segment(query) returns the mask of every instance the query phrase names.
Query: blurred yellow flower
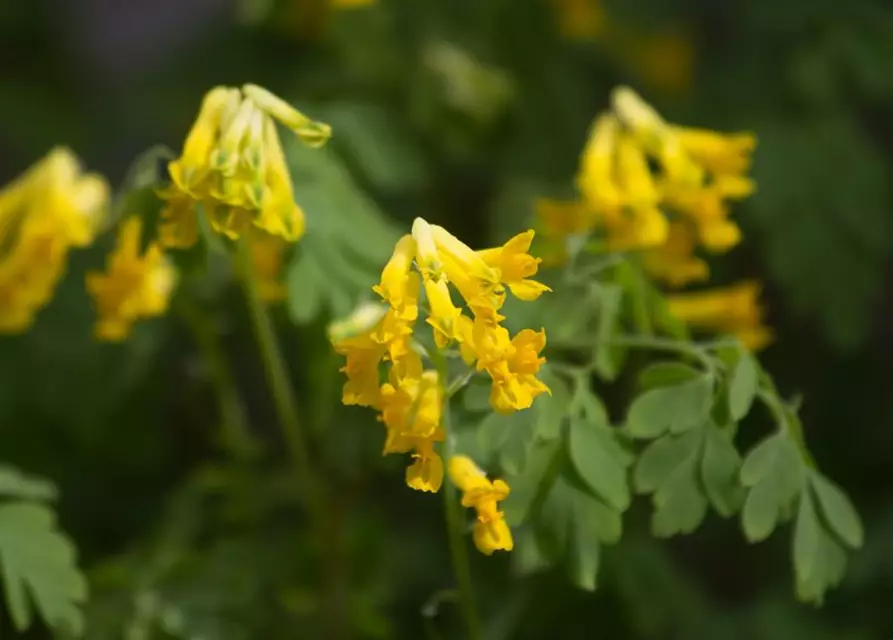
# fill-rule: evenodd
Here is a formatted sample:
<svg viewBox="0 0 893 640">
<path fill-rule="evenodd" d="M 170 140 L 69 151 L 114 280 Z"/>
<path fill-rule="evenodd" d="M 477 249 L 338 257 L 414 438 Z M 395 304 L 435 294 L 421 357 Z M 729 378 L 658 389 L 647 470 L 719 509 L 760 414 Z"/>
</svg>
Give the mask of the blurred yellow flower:
<svg viewBox="0 0 893 640">
<path fill-rule="evenodd" d="M 462 505 L 469 508 L 474 508 L 476 512 L 476 521 L 473 528 L 473 540 L 477 549 L 488 556 L 497 550 L 511 551 L 513 547 L 513 538 L 502 512 L 498 510 L 498 502 L 506 499 L 511 491 L 509 487 L 501 478 L 491 482 L 483 471 L 467 456 L 455 456 L 449 459 L 449 473 L 451 481 L 463 492 Z"/>
<path fill-rule="evenodd" d="M 190 247 L 198 237 L 197 215 L 205 215 L 214 230 L 234 239 L 253 227 L 290 242 L 298 239 L 304 233 L 304 215 L 294 200 L 292 183 L 277 130 L 277 122 L 289 129 L 306 144 L 315 148 L 325 143 L 332 133 L 328 125 L 312 121 L 287 103 L 261 87 L 248 84 L 239 89 L 230 87 L 215 87 L 205 96 L 197 118 L 186 138 L 181 156 L 168 164 L 171 185 L 158 193 L 167 203 L 162 212 L 161 242 L 167 247 Z"/>
<path fill-rule="evenodd" d="M 142 250 L 142 220 L 136 216 L 130 216 L 120 225 L 115 250 L 108 256 L 106 272 L 90 272 L 86 278 L 87 289 L 93 298 L 98 317 L 95 327 L 95 335 L 100 340 L 116 342 L 123 340 L 128 336 L 134 323 L 140 319 L 161 315 L 165 312 L 177 280 L 176 271 L 157 243 L 151 243 Z"/>
<path fill-rule="evenodd" d="M 84 247 L 92 242 L 103 221 L 109 198 L 109 188 L 106 180 L 97 174 L 82 173 L 77 159 L 68 148 L 57 147 L 0 192 L 0 333 L 16 333 L 24 331 L 31 326 L 38 311 L 47 304 L 64 272 L 69 250 L 73 247 Z"/>
<path fill-rule="evenodd" d="M 728 202 L 746 197 L 754 191 L 756 185 L 745 174 L 749 169 L 756 138 L 749 133 L 728 134 L 667 124 L 657 111 L 627 87 L 618 87 L 612 94 L 612 110 L 596 116 L 581 155 L 576 183 L 580 197 L 579 201 L 562 203 L 546 200 L 537 202 L 538 215 L 552 249 L 549 259 L 558 263 L 566 253 L 564 246 L 568 237 L 598 230 L 604 233 L 606 247 L 612 251 L 639 251 L 650 274 L 672 286 L 681 286 L 692 281 L 706 279 L 708 272 L 707 264 L 695 254 L 699 248 L 715 253 L 727 251 L 741 241 L 741 230 L 730 218 Z"/>
<path fill-rule="evenodd" d="M 733 334 L 739 338 L 745 346 L 753 350 L 760 350 L 772 341 L 773 335 L 771 330 L 763 324 L 764 311 L 758 301 L 761 290 L 760 284 L 753 281 L 746 281 L 731 286 L 692 292 L 673 294 L 668 297 L 668 308 L 671 313 L 694 328 L 712 332 Z"/>
</svg>

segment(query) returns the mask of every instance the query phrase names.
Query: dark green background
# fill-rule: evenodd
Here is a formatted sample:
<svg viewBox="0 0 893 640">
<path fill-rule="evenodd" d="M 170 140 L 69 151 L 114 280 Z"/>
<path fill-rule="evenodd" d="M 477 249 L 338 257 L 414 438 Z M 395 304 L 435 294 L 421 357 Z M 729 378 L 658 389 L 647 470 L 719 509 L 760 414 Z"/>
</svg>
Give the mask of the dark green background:
<svg viewBox="0 0 893 640">
<path fill-rule="evenodd" d="M 893 346 L 890 256 L 893 249 L 893 7 L 885 2 L 813 0 L 612 0 L 604 5 L 611 22 L 635 33 L 679 27 L 690 33 L 696 55 L 691 86 L 669 94 L 649 85 L 602 40 L 571 42 L 557 34 L 552 6 L 544 0 L 393 0 L 316 20 L 326 4 L 295 0 L 297 20 L 287 20 L 283 1 L 254 21 L 246 18 L 258 3 L 4 0 L 0 13 L 0 179 L 11 179 L 55 144 L 68 144 L 93 168 L 119 185 L 135 155 L 160 142 L 178 150 L 205 91 L 215 84 L 261 83 L 334 126 L 335 136 L 312 197 L 296 171 L 296 193 L 308 211 L 309 237 L 355 207 L 405 229 L 416 214 L 442 223 L 476 247 L 528 226 L 534 196 L 567 196 L 588 125 L 616 84 L 630 83 L 675 123 L 756 132 L 759 140 L 753 171 L 759 191 L 735 210 L 746 243 L 714 262 L 714 282 L 761 277 L 778 341 L 762 355 L 785 395 L 802 394 L 806 436 L 822 469 L 851 493 L 867 524 L 866 547 L 852 558 L 847 578 L 819 611 L 794 602 L 787 534 L 751 548 L 733 524 L 712 516 L 695 535 L 666 543 L 648 539 L 644 500 L 628 514 L 626 539 L 607 553 L 596 594 L 574 591 L 560 573 L 512 581 L 507 557 L 473 558 L 482 609 L 517 638 L 885 638 L 893 635 L 893 498 L 889 463 L 893 448 Z M 125 346 L 95 345 L 90 336 L 92 312 L 82 286 L 84 270 L 100 264 L 111 238 L 102 238 L 95 249 L 73 256 L 67 278 L 28 336 L 0 339 L 0 458 L 60 484 L 62 524 L 76 541 L 94 586 L 87 638 L 123 638 L 125 629 L 150 629 L 149 638 L 317 638 L 322 593 L 334 574 L 346 625 L 357 637 L 420 637 L 425 602 L 451 582 L 438 500 L 403 487 L 399 459 L 379 459 L 380 433 L 368 412 L 342 410 L 334 399 L 339 380 L 321 333 L 331 307 L 301 329 L 290 323 L 286 309 L 275 311 L 307 421 L 320 431 L 317 448 L 333 490 L 332 524 L 339 551 L 324 563 L 304 533 L 293 487 L 268 465 L 237 465 L 216 445 L 218 421 L 213 393 L 190 330 L 176 315 L 143 325 Z M 276 424 L 237 289 L 211 281 L 200 304 L 223 335 L 254 429 L 277 455 Z M 427 62 L 433 44 L 446 42 L 484 65 L 468 81 L 481 108 L 471 111 L 449 101 L 441 78 Z M 317 260 L 325 268 L 342 266 L 365 240 L 348 222 L 340 229 L 346 248 L 316 244 Z M 445 603 L 433 624 L 441 634 L 456 633 L 455 606 Z M 372 248 L 356 280 L 372 273 L 391 247 Z"/>
</svg>

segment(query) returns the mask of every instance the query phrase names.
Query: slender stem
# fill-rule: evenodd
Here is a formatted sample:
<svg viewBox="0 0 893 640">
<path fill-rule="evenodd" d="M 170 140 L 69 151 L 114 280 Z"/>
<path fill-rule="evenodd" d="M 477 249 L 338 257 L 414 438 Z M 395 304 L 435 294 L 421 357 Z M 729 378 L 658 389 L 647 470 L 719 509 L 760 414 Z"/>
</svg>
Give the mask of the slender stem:
<svg viewBox="0 0 893 640">
<path fill-rule="evenodd" d="M 474 597 L 470 565 L 463 529 L 463 520 L 457 488 L 451 482 L 446 481 L 443 493 L 448 539 L 452 565 L 458 587 L 461 610 L 468 629 L 468 639 L 473 640 L 481 640 L 484 636 Z M 442 425 L 446 434 L 443 455 L 447 465 L 455 453 L 455 437 L 450 426 L 449 396 L 444 388 L 444 403 L 442 419 Z M 430 355 L 437 369 L 440 382 L 445 387 L 448 374 L 446 359 L 441 351 L 435 348 Z"/>
<path fill-rule="evenodd" d="M 785 432 L 793 441 L 805 463 L 808 467 L 817 468 L 817 464 L 808 449 L 800 420 L 795 415 L 792 420 L 774 389 L 760 388 L 757 393 L 757 397 L 769 410 L 772 414 L 780 431 Z"/>
<path fill-rule="evenodd" d="M 302 430 L 292 384 L 278 342 L 271 317 L 266 306 L 261 298 L 247 241 L 243 239 L 238 242 L 238 254 L 241 280 L 245 292 L 254 331 L 270 387 L 285 442 L 300 477 L 305 505 L 313 516 L 320 516 L 324 510 L 319 495 L 319 487 L 313 474 L 311 458 Z"/>
<path fill-rule="evenodd" d="M 468 637 L 472 640 L 479 640 L 483 638 L 483 632 L 474 597 L 469 559 L 463 532 L 463 520 L 458 492 L 451 482 L 445 482 L 444 503 L 448 537 L 452 564 L 458 587 L 461 607 L 468 630 Z M 454 437 L 447 432 L 445 452 L 448 461 L 452 454 Z M 444 427 L 448 430 L 447 420 L 444 418 Z M 446 419 L 447 410 L 445 407 L 443 415 Z"/>
<path fill-rule="evenodd" d="M 217 335 L 209 319 L 190 298 L 183 296 L 178 307 L 180 314 L 190 327 L 208 368 L 209 376 L 216 395 L 220 413 L 221 427 L 220 439 L 224 448 L 239 458 L 249 458 L 256 454 L 259 446 L 249 429 L 245 410 L 240 398 L 238 389 Z"/>
<path fill-rule="evenodd" d="M 238 244 L 238 255 L 241 279 L 246 296 L 253 326 L 285 441 L 300 481 L 303 501 L 311 519 L 311 525 L 319 543 L 321 553 L 325 556 L 327 572 L 324 594 L 324 616 L 329 638 L 344 638 L 348 635 L 343 607 L 345 574 L 343 565 L 341 533 L 342 529 L 341 514 L 337 509 L 330 509 L 324 493 L 324 488 L 317 475 L 301 423 L 294 391 L 269 312 L 261 297 L 248 242 L 243 238 Z"/>
<path fill-rule="evenodd" d="M 616 346 L 661 351 L 684 354 L 696 359 L 708 372 L 715 373 L 716 365 L 705 351 L 703 345 L 687 343 L 677 340 L 652 336 L 626 335 L 619 335 L 596 343 L 603 346 Z M 593 345 L 592 341 L 582 342 L 567 342 L 563 341 L 554 346 L 558 348 L 591 348 Z"/>
</svg>

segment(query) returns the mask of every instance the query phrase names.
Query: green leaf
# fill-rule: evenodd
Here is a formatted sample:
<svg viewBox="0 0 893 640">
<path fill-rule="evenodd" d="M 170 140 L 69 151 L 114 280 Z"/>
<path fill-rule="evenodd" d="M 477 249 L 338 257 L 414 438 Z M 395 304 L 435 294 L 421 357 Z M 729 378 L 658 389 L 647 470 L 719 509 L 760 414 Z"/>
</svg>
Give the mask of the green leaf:
<svg viewBox="0 0 893 640">
<path fill-rule="evenodd" d="M 667 434 L 649 444 L 642 453 L 635 468 L 634 475 L 634 485 L 637 492 L 643 494 L 652 493 L 658 490 L 685 461 L 696 455 L 701 439 L 701 434 L 697 431 L 693 431 L 679 436 Z"/>
<path fill-rule="evenodd" d="M 542 382 L 550 388 L 551 393 L 538 396 L 533 408 L 536 413 L 536 434 L 540 439 L 549 440 L 558 438 L 561 432 L 561 427 L 568 414 L 568 410 L 571 400 L 571 393 L 566 382 L 560 377 L 546 364 L 541 368 L 538 376 Z"/>
<path fill-rule="evenodd" d="M 487 378 L 480 376 L 473 376 L 469 381 L 462 393 L 462 403 L 464 408 L 471 413 L 482 413 L 492 411 L 490 403 L 491 382 Z"/>
<path fill-rule="evenodd" d="M 731 430 L 721 428 L 711 423 L 706 428 L 703 458 L 701 462 L 701 474 L 706 494 L 716 511 L 723 517 L 729 517 L 741 508 L 745 494 L 739 479 L 741 458 L 733 443 Z"/>
<path fill-rule="evenodd" d="M 810 483 L 825 521 L 832 531 L 845 543 L 851 548 L 856 549 L 862 546 L 864 538 L 863 526 L 857 512 L 847 496 L 839 487 L 823 476 L 817 471 L 811 470 L 809 475 Z"/>
<path fill-rule="evenodd" d="M 591 287 L 570 286 L 566 285 L 559 288 L 549 295 L 548 304 L 544 309 L 542 322 L 550 340 L 556 343 L 567 342 L 578 343 L 583 340 L 591 340 L 595 344 L 598 327 L 597 321 L 599 304 L 598 299 Z"/>
<path fill-rule="evenodd" d="M 87 596 L 86 581 L 75 565 L 75 549 L 69 539 L 56 528 L 54 514 L 42 505 L 27 503 L 13 503 L 0 506 L 0 562 L 8 607 L 16 630 L 22 632 L 30 627 L 32 620 L 32 599 L 41 617 L 50 627 L 80 636 L 83 630 L 83 617 L 78 605 L 84 602 Z"/>
<path fill-rule="evenodd" d="M 406 127 L 399 119 L 398 115 L 390 113 L 378 105 L 346 102 L 328 107 L 318 117 L 330 124 L 337 133 L 331 142 L 345 151 L 345 156 L 355 162 L 373 185 L 382 190 L 393 191 L 418 190 L 428 181 L 429 175 L 426 159 L 416 139 L 409 135 Z"/>
<path fill-rule="evenodd" d="M 749 412 L 757 392 L 758 384 L 758 367 L 754 359 L 749 353 L 742 351 L 732 369 L 730 374 L 728 396 L 730 415 L 733 421 L 739 421 Z"/>
<path fill-rule="evenodd" d="M 700 371 L 686 364 L 678 362 L 657 362 L 646 367 L 639 375 L 638 381 L 639 385 L 642 390 L 648 390 L 657 387 L 663 387 L 675 385 L 695 379 L 701 375 Z"/>
<path fill-rule="evenodd" d="M 611 427 L 604 422 L 589 422 L 581 416 L 575 416 L 571 419 L 568 442 L 570 457 L 577 472 L 590 489 L 603 498 L 611 505 L 620 511 L 626 510 L 631 502 L 626 469 L 629 461 L 617 457 L 616 453 L 619 447 L 614 438 Z"/>
<path fill-rule="evenodd" d="M 569 567 L 573 584 L 584 590 L 595 591 L 597 584 L 597 576 L 600 562 L 601 546 L 596 538 L 599 527 L 597 512 L 590 509 L 583 509 L 572 522 Z"/>
<path fill-rule="evenodd" d="M 324 281 L 324 272 L 319 266 L 310 252 L 299 248 L 289 267 L 287 275 L 288 299 L 288 309 L 293 320 L 300 324 L 305 324 L 313 320 L 321 311 Z"/>
<path fill-rule="evenodd" d="M 544 570 L 549 567 L 549 560 L 541 550 L 534 531 L 529 527 L 522 527 L 517 533 L 513 532 L 514 540 L 514 549 L 511 555 L 514 569 L 521 575 L 530 575 Z"/>
<path fill-rule="evenodd" d="M 538 499 L 542 499 L 554 480 L 558 468 L 564 455 L 558 440 L 546 442 L 536 442 L 528 452 L 527 463 L 519 474 L 507 474 L 506 480 L 511 488 L 511 492 L 506 501 L 502 503 L 507 522 L 512 526 L 517 526 L 526 520 L 530 513 L 536 510 Z"/>
<path fill-rule="evenodd" d="M 780 432 L 765 439 L 748 454 L 741 468 L 740 477 L 743 485 L 750 488 L 742 512 L 742 524 L 746 538 L 751 542 L 761 541 L 770 535 L 780 519 L 790 508 L 794 500 L 801 493 L 805 475 L 803 461 L 796 447 L 784 432 Z"/>
<path fill-rule="evenodd" d="M 656 537 L 670 537 L 676 534 L 692 533 L 699 525 L 706 514 L 708 503 L 700 483 L 698 464 L 698 456 L 702 434 L 696 433 L 692 435 L 698 439 L 698 447 L 673 470 L 653 495 L 652 500 L 655 510 L 652 517 L 651 530 Z"/>
<path fill-rule="evenodd" d="M 295 197 L 306 217 L 306 231 L 289 267 L 289 307 L 296 322 L 308 322 L 327 309 L 336 317 L 348 315 L 363 297 L 369 296 L 371 287 L 377 280 L 399 236 L 373 201 L 356 184 L 338 156 L 330 148 L 312 149 L 288 136 L 282 140 L 295 188 Z"/>
<path fill-rule="evenodd" d="M 14 467 L 6 466 L 0 466 L 0 494 L 25 500 L 50 501 L 57 499 L 57 490 L 54 484 L 43 479 L 27 475 Z"/>
<path fill-rule="evenodd" d="M 502 414 L 495 412 L 488 414 L 481 423 L 478 433 L 478 442 L 483 451 L 487 454 L 495 453 L 503 470 L 510 475 L 516 475 L 522 472 L 526 463 L 528 452 L 535 439 L 535 417 L 531 411 L 525 411 L 508 414 Z"/>
<path fill-rule="evenodd" d="M 696 378 L 676 385 L 651 389 L 638 396 L 632 404 L 628 412 L 627 425 L 629 432 L 635 437 L 649 439 L 659 436 L 669 430 L 673 433 L 680 433 L 689 429 L 702 425 L 709 415 L 713 396 L 713 378 L 706 374 L 701 374 Z"/>
<path fill-rule="evenodd" d="M 803 601 L 821 604 L 826 590 L 840 583 L 845 572 L 846 554 L 844 550 L 834 537 L 824 526 L 819 517 L 810 492 L 804 491 L 801 497 L 795 527 L 793 545 L 793 553 L 797 596 Z"/>
</svg>

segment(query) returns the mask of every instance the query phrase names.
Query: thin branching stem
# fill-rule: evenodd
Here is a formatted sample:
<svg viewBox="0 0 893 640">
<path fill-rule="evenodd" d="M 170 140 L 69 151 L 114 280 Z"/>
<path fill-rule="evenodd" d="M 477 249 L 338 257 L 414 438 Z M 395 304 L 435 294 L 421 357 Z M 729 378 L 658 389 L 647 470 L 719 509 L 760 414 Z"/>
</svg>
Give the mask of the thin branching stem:
<svg viewBox="0 0 893 640">
<path fill-rule="evenodd" d="M 483 640 L 483 629 L 477 609 L 473 588 L 470 564 L 463 529 L 463 521 L 458 492 L 448 478 L 444 484 L 444 506 L 449 546 L 453 571 L 458 585 L 460 605 L 468 630 L 468 639 L 473 640 Z M 449 396 L 444 388 L 444 404 L 442 418 L 442 425 L 446 435 L 444 444 L 443 457 L 447 465 L 455 452 L 455 436 L 452 432 L 450 421 Z M 446 360 L 438 349 L 434 349 L 431 355 L 438 372 L 440 384 L 445 385 L 448 376 Z"/>
</svg>

